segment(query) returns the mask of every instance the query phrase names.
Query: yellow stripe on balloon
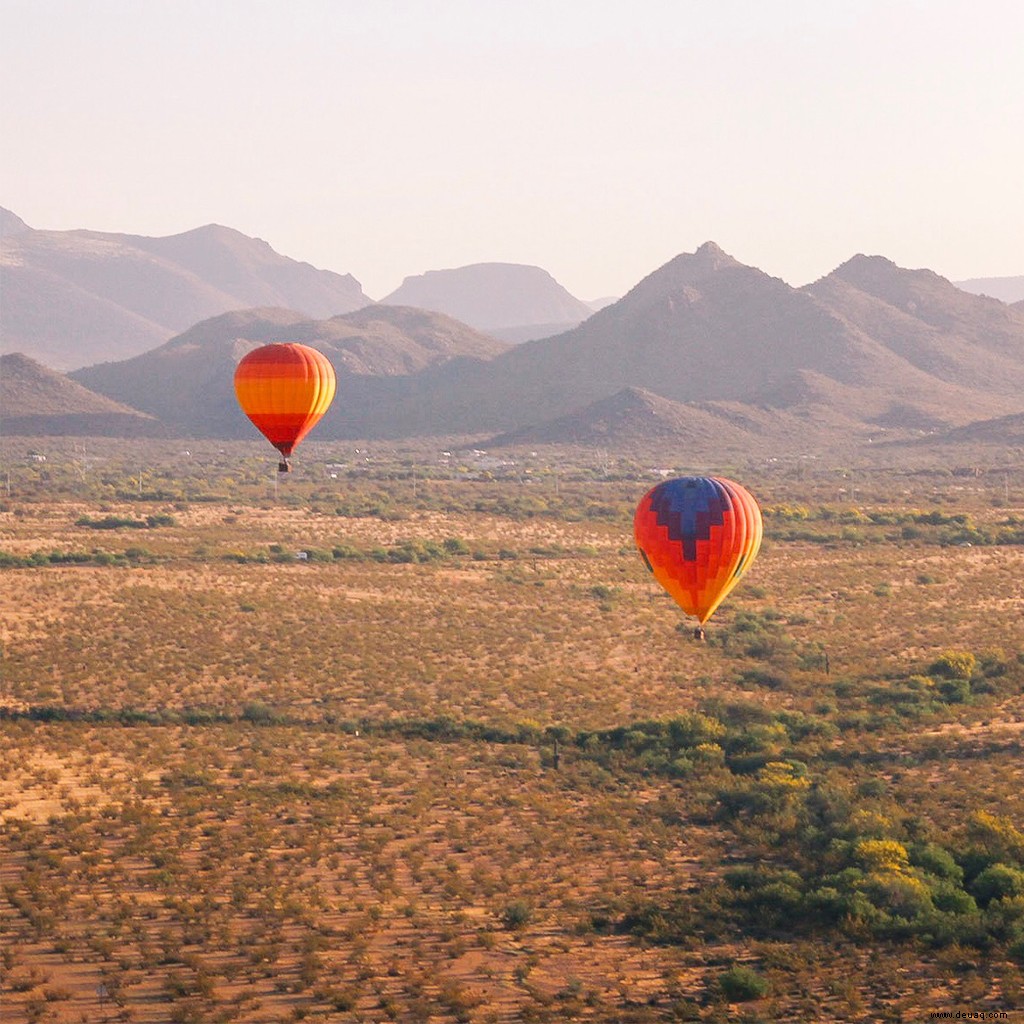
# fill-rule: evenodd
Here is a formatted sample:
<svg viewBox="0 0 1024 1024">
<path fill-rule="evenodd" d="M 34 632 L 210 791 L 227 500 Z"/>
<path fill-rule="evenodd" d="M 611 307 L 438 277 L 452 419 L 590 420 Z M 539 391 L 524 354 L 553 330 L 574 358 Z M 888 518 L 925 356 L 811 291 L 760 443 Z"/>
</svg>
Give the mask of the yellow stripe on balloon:
<svg viewBox="0 0 1024 1024">
<path fill-rule="evenodd" d="M 236 396 L 242 409 L 254 424 L 286 458 L 322 417 L 332 402 L 336 389 L 336 376 L 330 361 L 321 353 L 307 346 L 294 343 L 275 343 L 255 349 L 243 358 L 236 369 L 234 380 Z"/>
</svg>

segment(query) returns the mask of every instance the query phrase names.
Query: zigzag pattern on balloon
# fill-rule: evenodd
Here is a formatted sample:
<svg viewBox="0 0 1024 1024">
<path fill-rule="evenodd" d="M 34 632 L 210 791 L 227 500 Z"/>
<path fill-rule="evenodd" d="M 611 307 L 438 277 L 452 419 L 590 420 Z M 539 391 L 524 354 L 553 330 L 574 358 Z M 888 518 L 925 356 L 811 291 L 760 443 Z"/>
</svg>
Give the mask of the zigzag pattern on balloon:
<svg viewBox="0 0 1024 1024">
<path fill-rule="evenodd" d="M 702 625 L 714 612 L 752 562 L 760 546 L 763 530 L 759 507 L 751 495 L 739 485 L 723 478 L 686 477 L 663 482 L 650 490 L 639 503 L 634 519 L 634 531 L 637 545 L 654 576 L 687 614 L 695 615 Z"/>
</svg>

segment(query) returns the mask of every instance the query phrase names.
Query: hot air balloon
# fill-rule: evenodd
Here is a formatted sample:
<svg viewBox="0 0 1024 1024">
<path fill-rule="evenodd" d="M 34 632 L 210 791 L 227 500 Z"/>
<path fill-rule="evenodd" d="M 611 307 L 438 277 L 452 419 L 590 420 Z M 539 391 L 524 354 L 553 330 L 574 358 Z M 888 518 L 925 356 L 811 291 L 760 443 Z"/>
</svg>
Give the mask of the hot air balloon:
<svg viewBox="0 0 1024 1024">
<path fill-rule="evenodd" d="M 703 626 L 748 568 L 758 552 L 763 532 L 761 513 L 756 500 L 741 486 L 727 479 L 711 477 L 685 477 L 662 482 L 650 490 L 639 503 L 634 518 L 635 539 L 644 561 L 657 580 L 684 611 L 699 620 L 694 636 L 703 640 Z"/>
<path fill-rule="evenodd" d="M 331 404 L 336 390 L 336 377 L 332 364 L 323 354 L 305 345 L 294 343 L 276 343 L 262 346 L 250 352 L 239 362 L 234 375 L 235 394 L 243 411 L 283 457 L 279 465 L 279 472 L 290 472 L 289 458 L 297 445 L 321 418 Z"/>
</svg>

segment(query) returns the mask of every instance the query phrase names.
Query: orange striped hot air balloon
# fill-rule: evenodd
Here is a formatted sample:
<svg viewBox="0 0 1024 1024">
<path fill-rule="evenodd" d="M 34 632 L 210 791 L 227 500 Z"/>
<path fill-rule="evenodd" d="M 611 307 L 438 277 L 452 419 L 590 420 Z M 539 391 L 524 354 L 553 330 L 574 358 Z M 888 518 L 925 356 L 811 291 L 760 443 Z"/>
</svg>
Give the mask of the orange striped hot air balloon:
<svg viewBox="0 0 1024 1024">
<path fill-rule="evenodd" d="M 288 459 L 297 445 L 321 418 L 331 404 L 336 390 L 336 377 L 332 364 L 323 354 L 305 345 L 294 343 L 276 343 L 262 346 L 250 352 L 239 362 L 234 375 L 235 392 L 240 406 L 253 423 L 283 456 L 278 468 L 283 473 L 290 470 Z"/>
<path fill-rule="evenodd" d="M 722 478 L 686 477 L 663 482 L 649 491 L 640 502 L 634 517 L 634 530 L 636 542 L 645 562 L 658 581 L 683 610 L 699 619 L 695 636 L 703 640 L 703 626 L 748 568 L 758 552 L 763 534 L 761 513 L 756 500 L 740 485 Z"/>
</svg>

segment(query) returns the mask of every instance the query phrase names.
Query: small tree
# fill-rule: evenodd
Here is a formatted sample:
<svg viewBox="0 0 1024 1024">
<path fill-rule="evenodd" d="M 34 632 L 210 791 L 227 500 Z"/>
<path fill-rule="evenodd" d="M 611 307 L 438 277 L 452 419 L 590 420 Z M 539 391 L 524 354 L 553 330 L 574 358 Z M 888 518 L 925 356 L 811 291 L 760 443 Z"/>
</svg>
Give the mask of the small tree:
<svg viewBox="0 0 1024 1024">
<path fill-rule="evenodd" d="M 854 849 L 854 856 L 860 862 L 861 866 L 870 871 L 901 871 L 908 866 L 909 859 L 908 852 L 905 846 L 897 841 L 886 839 L 866 839 L 857 843 Z"/>
</svg>

